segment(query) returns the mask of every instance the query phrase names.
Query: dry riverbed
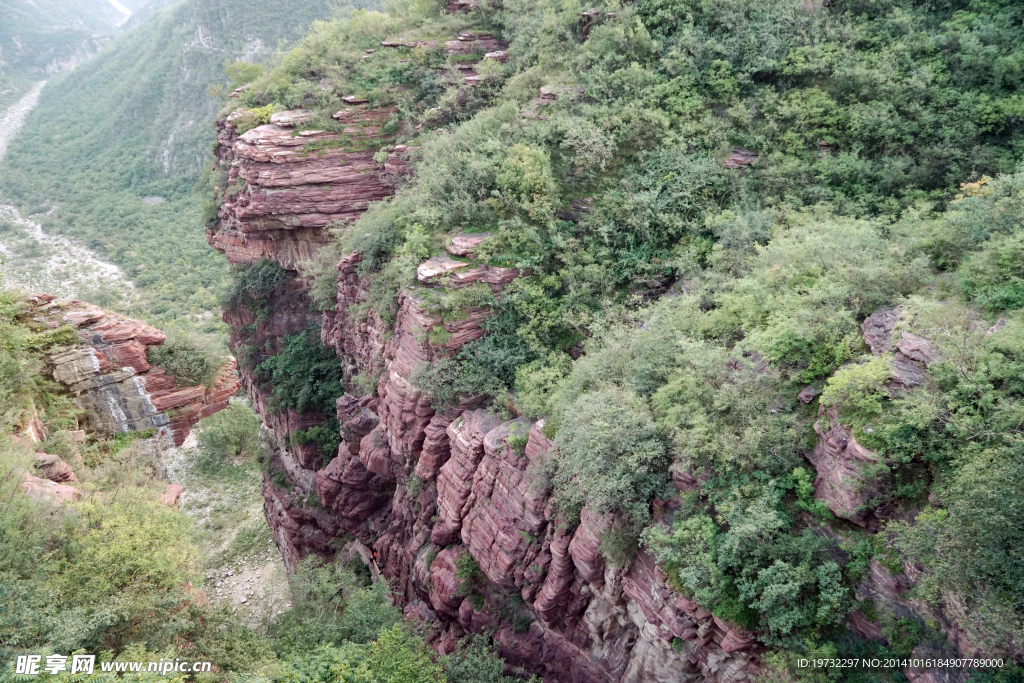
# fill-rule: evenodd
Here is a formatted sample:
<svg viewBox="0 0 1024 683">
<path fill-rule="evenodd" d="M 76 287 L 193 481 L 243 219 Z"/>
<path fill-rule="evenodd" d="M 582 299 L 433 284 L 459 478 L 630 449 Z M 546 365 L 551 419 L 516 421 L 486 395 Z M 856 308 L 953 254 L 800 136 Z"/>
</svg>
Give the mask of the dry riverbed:
<svg viewBox="0 0 1024 683">
<path fill-rule="evenodd" d="M 4 203 L 0 197 L 0 285 L 8 288 L 47 292 L 59 298 L 94 298 L 97 292 L 112 294 L 125 303 L 133 295 L 133 286 L 119 267 L 97 257 L 91 250 L 62 236 L 46 234 L 39 223 L 21 215 L 15 207 Z M 8 110 L 0 121 L 0 165 L 7 148 L 37 102 L 45 82 L 40 82 Z"/>
<path fill-rule="evenodd" d="M 273 541 L 264 516 L 258 465 L 250 460 L 214 468 L 197 443 L 194 431 L 182 447 L 169 450 L 163 457 L 170 481 L 182 485 L 184 489 L 179 503 L 181 511 L 192 519 L 197 530 L 205 581 L 202 587 L 213 605 L 226 604 L 242 616 L 251 627 L 260 630 L 272 618 L 290 607 L 287 579 L 280 553 Z"/>
</svg>

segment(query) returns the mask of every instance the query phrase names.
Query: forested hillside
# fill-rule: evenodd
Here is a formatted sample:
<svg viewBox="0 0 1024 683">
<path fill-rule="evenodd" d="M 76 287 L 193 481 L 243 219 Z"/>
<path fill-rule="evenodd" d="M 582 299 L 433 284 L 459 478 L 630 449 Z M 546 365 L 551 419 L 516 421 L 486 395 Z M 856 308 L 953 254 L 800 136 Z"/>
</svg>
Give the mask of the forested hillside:
<svg viewBox="0 0 1024 683">
<path fill-rule="evenodd" d="M 213 138 L 212 117 L 224 101 L 210 93 L 211 86 L 228 86 L 224 64 L 239 59 L 262 61 L 274 53 L 280 41 L 301 38 L 312 21 L 331 15 L 328 0 L 279 2 L 259 0 L 241 5 L 220 0 L 186 0 L 152 13 L 148 19 L 119 35 L 102 53 L 73 72 L 50 81 L 26 126 L 9 148 L 0 175 L 0 197 L 18 205 L 23 214 L 50 212 L 40 219 L 45 231 L 62 233 L 85 244 L 132 276 L 142 296 L 138 313 L 165 322 L 216 309 L 217 292 L 223 287 L 226 268 L 221 259 L 203 245 L 200 213 L 192 192 Z"/>
<path fill-rule="evenodd" d="M 618 579 L 633 601 L 641 558 L 656 560 L 682 609 L 705 626 L 658 636 L 699 662 L 716 623 L 723 652 L 760 651 L 763 675 L 824 680 L 903 680 L 903 672 L 810 671 L 796 666 L 799 657 L 892 656 L 970 652 L 1019 661 L 1024 654 L 1024 536 L 1022 346 L 1024 193 L 1024 6 L 1012 0 L 766 0 L 643 0 L 594 8 L 573 1 L 507 0 L 448 16 L 431 2 L 319 25 L 275 69 L 252 79 L 226 123 L 225 147 L 209 188 L 223 210 L 207 222 L 215 246 L 260 230 L 252 204 L 271 196 L 248 154 L 314 135 L 299 156 L 332 160 L 372 145 L 383 169 L 408 154 L 413 174 L 352 224 L 338 221 L 316 267 L 295 263 L 282 236 L 269 264 L 242 250 L 228 310 L 250 392 L 276 430 L 295 423 L 291 410 L 333 414 L 333 397 L 306 390 L 344 379 L 347 405 L 370 406 L 373 432 L 342 425 L 343 448 L 320 447 L 324 462 L 304 460 L 312 431 L 294 432 L 287 447 L 323 494 L 351 490 L 382 497 L 394 516 L 386 533 L 340 499 L 326 503 L 340 525 L 360 523 L 412 600 L 428 594 L 439 616 L 457 610 L 459 624 L 499 623 L 509 652 L 526 647 L 516 634 L 590 641 L 595 659 L 615 636 L 603 624 L 581 637 L 573 619 L 599 619 L 576 587 L 612 593 Z M 314 276 L 313 308 L 328 311 L 322 339 L 342 357 L 334 368 L 306 329 L 285 337 L 264 323 L 269 313 L 295 314 L 299 305 L 282 283 Z M 473 592 L 461 603 L 436 588 L 454 557 L 475 567 Z M 500 496 L 526 480 L 506 526 L 482 527 Z M 282 465 L 264 495 L 278 502 L 302 482 Z M 593 666 L 629 681 L 641 664 L 609 656 Z M 517 465 L 512 484 L 490 470 L 502 456 Z M 368 142 L 359 133 L 371 113 L 382 121 Z M 366 470 L 366 490 L 338 476 Z M 636 622 L 657 630 L 657 606 Z M 489 48 L 463 51 L 454 37 Z M 271 113 L 300 109 L 268 126 Z M 448 464 L 436 452 L 451 437 Z M 466 409 L 483 405 L 496 423 Z"/>
<path fill-rule="evenodd" d="M 72 68 L 99 50 L 127 17 L 107 0 L 6 0 L 0 4 L 0 111 L 4 110 L 27 90 L 32 82 L 43 80 Z"/>
</svg>

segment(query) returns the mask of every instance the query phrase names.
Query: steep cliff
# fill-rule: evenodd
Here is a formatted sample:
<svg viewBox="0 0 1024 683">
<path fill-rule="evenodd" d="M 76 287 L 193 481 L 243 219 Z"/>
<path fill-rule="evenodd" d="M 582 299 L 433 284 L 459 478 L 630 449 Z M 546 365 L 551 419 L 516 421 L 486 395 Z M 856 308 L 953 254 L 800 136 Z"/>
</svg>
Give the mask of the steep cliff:
<svg viewBox="0 0 1024 683">
<path fill-rule="evenodd" d="M 451 320 L 431 312 L 431 295 L 484 282 L 497 297 L 520 272 L 473 262 L 469 251 L 481 238 L 459 235 L 447 249 L 454 255 L 431 258 L 418 267 L 418 286 L 400 292 L 396 323 L 387 327 L 366 303 L 367 290 L 357 271 L 362 255 L 353 252 L 339 262 L 337 304 L 322 315 L 322 343 L 336 351 L 350 374 L 378 377 L 374 395 L 343 394 L 336 405 L 342 440 L 336 456 L 324 465 L 312 444 L 297 444 L 289 436 L 327 421 L 325 415 L 273 410 L 251 367 L 241 369 L 241 379 L 276 446 L 263 486 L 266 515 L 288 568 L 309 554 L 331 556 L 348 537 L 372 549 L 376 566 L 405 599 L 407 616 L 423 623 L 438 652 L 450 652 L 462 634 L 494 630 L 499 653 L 511 664 L 541 673 L 550 680 L 611 681 L 743 680 L 757 671 L 760 659 L 752 635 L 673 593 L 652 558 L 644 552 L 625 570 L 607 563 L 598 550 L 603 521 L 585 513 L 578 530 L 560 529 L 539 467 L 554 445 L 536 424 L 491 405 L 490 397 L 461 395 L 453 406 L 436 409 L 429 395 L 411 381 L 417 369 L 483 336 L 488 308 L 474 308 Z M 339 136 L 310 129 L 295 135 L 286 121 L 301 120 L 302 112 L 293 112 L 237 136 L 231 115 L 220 124 L 218 158 L 230 173 L 218 227 L 207 230 L 207 240 L 236 264 L 271 260 L 287 270 L 288 283 L 267 305 L 271 313 L 261 320 L 244 307 L 224 316 L 233 329 L 232 343 L 260 347 L 268 356 L 280 349 L 281 340 L 317 320 L 303 291 L 302 266 L 327 239 L 326 224 L 356 218 L 368 203 L 389 195 L 402 150 L 393 152 L 387 166 L 373 162 L 372 153 L 333 148 L 324 153 L 303 153 L 303 146 Z M 348 121 L 377 122 L 389 112 L 356 107 Z M 474 579 L 459 578 L 463 556 L 480 568 Z M 354 133 L 375 137 L 373 125 L 354 128 Z M 307 505 L 311 491 L 322 505 Z"/>
</svg>

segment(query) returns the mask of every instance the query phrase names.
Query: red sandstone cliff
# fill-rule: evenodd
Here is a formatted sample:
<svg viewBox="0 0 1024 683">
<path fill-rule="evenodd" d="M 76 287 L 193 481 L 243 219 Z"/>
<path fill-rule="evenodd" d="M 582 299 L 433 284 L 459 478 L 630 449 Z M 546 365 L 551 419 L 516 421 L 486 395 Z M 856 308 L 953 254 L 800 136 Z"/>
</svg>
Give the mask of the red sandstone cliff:
<svg viewBox="0 0 1024 683">
<path fill-rule="evenodd" d="M 286 473 L 287 489 L 265 476 L 263 488 L 267 518 L 289 569 L 307 554 L 333 555 L 340 537 L 350 535 L 372 552 L 381 572 L 395 583 L 409 619 L 420 621 L 438 652 L 450 651 L 459 637 L 469 632 L 492 632 L 500 655 L 552 681 L 741 681 L 759 675 L 763 650 L 752 634 L 721 620 L 668 588 L 665 575 L 644 551 L 624 570 L 608 563 L 598 550 L 606 522 L 584 510 L 581 525 L 570 533 L 553 523 L 554 503 L 530 471 L 554 448 L 537 423 L 504 419 L 485 408 L 485 396 L 461 396 L 459 404 L 439 414 L 410 380 L 415 368 L 482 336 L 487 309 L 471 311 L 463 321 L 443 322 L 423 306 L 422 287 L 456 288 L 477 282 L 487 283 L 496 294 L 520 273 L 438 256 L 418 268 L 418 286 L 401 291 L 396 324 L 386 327 L 367 305 L 366 287 L 359 275 L 360 254 L 352 253 L 339 262 L 336 306 L 321 316 L 322 341 L 338 353 L 352 374 L 378 378 L 375 396 L 347 393 L 337 399 L 336 414 L 343 438 L 337 454 L 326 466 L 312 447 L 292 444 L 288 435 L 327 420 L 327 415 L 270 412 L 266 397 L 244 367 L 240 376 L 275 445 L 271 469 Z M 287 292 L 270 301 L 271 316 L 260 320 L 243 308 L 224 317 L 236 331 L 231 340 L 276 353 L 284 336 L 305 328 L 312 319 L 298 267 L 325 241 L 327 221 L 355 219 L 369 202 L 390 193 L 389 172 L 408 172 L 397 149 L 387 164 L 376 166 L 368 152 L 299 153 L 303 139 L 287 129 L 307 114 L 291 112 L 239 137 L 229 121 L 221 124 L 219 160 L 230 167 L 230 183 L 246 183 L 222 205 L 220 225 L 206 237 L 234 263 L 269 258 L 291 272 Z M 878 520 L 868 504 L 877 491 L 859 472 L 878 457 L 855 442 L 848 430 L 829 414 L 816 427 L 821 439 L 811 458 L 817 471 L 816 496 L 841 517 L 872 528 Z M 892 362 L 894 392 L 922 382 L 932 352 L 925 341 L 904 333 Z M 887 346 L 893 327 L 892 312 L 879 312 L 864 324 L 867 344 Z M 467 552 L 479 567 L 483 578 L 467 587 L 456 576 L 456 560 Z M 482 236 L 457 235 L 448 248 L 453 255 L 468 256 Z M 380 121 L 388 112 L 355 107 L 343 115 L 362 122 Z M 509 433 L 529 434 L 525 451 L 517 453 L 508 443 Z M 692 476 L 676 471 L 675 482 L 681 490 L 693 487 Z M 864 594 L 888 590 L 866 580 Z M 322 132 L 305 131 L 306 139 L 326 139 Z M 305 504 L 314 490 L 323 506 Z M 377 136 L 372 124 L 353 131 Z M 874 633 L 878 626 L 862 620 L 861 629 Z M 894 592 L 893 604 L 910 604 Z M 447 335 L 427 335 L 442 325 Z M 438 347 L 430 337 L 448 340 Z"/>
<path fill-rule="evenodd" d="M 181 445 L 196 422 L 224 408 L 240 386 L 233 357 L 226 361 L 217 371 L 210 385 L 183 386 L 163 368 L 149 365 L 146 349 L 163 343 L 167 337 L 161 331 L 143 323 L 77 300 L 55 300 L 51 295 L 39 294 L 28 298 L 30 306 L 26 315 L 49 330 L 70 323 L 77 328 L 79 345 L 57 349 L 49 355 L 47 372 L 54 381 L 64 386 L 84 413 L 85 429 L 108 435 L 128 431 L 157 430 L 159 435 L 166 435 L 177 445 Z"/>
<path fill-rule="evenodd" d="M 489 311 L 473 310 L 465 319 L 447 323 L 431 315 L 416 288 L 401 291 L 396 324 L 387 329 L 373 311 L 355 315 L 367 296 L 357 270 L 361 256 L 355 252 L 339 262 L 337 304 L 322 316 L 322 338 L 356 373 L 378 378 L 375 396 L 342 395 L 335 406 L 343 440 L 336 456 L 325 466 L 313 451 L 289 442 L 289 434 L 327 420 L 322 414 L 272 413 L 246 367 L 241 378 L 275 445 L 271 469 L 285 473 L 290 486 L 278 487 L 268 475 L 263 482 L 266 515 L 288 568 L 310 553 L 333 555 L 339 537 L 347 533 L 372 550 L 382 573 L 394 581 L 411 619 L 421 620 L 438 652 L 450 651 L 462 634 L 494 629 L 499 653 L 511 663 L 542 674 L 548 681 L 741 681 L 758 669 L 759 657 L 751 637 L 671 592 L 650 556 L 643 554 L 625 571 L 607 564 L 597 550 L 602 523 L 585 512 L 581 526 L 570 534 L 555 527 L 553 502 L 528 473 L 530 463 L 544 458 L 553 446 L 535 423 L 504 419 L 483 408 L 485 396 L 462 396 L 458 405 L 440 414 L 410 381 L 414 368 L 485 334 L 480 324 Z M 222 204 L 219 227 L 208 231 L 208 240 L 234 263 L 269 258 L 291 272 L 287 294 L 269 302 L 271 315 L 262 321 L 243 308 L 224 317 L 236 331 L 231 340 L 276 353 L 284 336 L 305 328 L 312 318 L 297 267 L 324 242 L 326 221 L 354 219 L 367 203 L 390 192 L 386 167 L 358 173 L 374 164 L 370 153 L 341 151 L 305 156 L 296 151 L 302 141 L 282 124 L 304 116 L 297 112 L 237 137 L 230 122 L 221 123 L 219 159 L 230 167 L 232 182 L 246 181 L 244 187 Z M 486 282 L 497 295 L 519 272 L 437 257 L 420 266 L 419 287 L 457 287 Z M 472 590 L 459 585 L 454 564 L 458 555 L 469 552 L 484 576 Z M 464 256 L 479 238 L 459 235 L 449 251 Z M 518 454 L 507 443 L 511 431 L 530 435 L 524 452 Z M 384 112 L 358 109 L 359 120 L 380 120 Z M 444 326 L 443 345 L 431 344 L 429 330 Z M 305 505 L 313 490 L 323 506 Z"/>
</svg>

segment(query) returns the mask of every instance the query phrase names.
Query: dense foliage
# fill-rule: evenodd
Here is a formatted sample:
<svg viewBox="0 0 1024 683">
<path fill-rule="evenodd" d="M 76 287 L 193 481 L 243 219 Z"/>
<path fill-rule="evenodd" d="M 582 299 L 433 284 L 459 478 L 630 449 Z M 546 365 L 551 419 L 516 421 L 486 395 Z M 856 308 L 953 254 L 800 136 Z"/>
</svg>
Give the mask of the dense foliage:
<svg viewBox="0 0 1024 683">
<path fill-rule="evenodd" d="M 222 360 L 200 340 L 183 333 L 170 336 L 162 345 L 147 348 L 147 357 L 150 363 L 164 368 L 169 374 L 174 376 L 180 386 L 194 386 L 200 384 L 210 384 L 215 371 L 220 367 Z"/>
<path fill-rule="evenodd" d="M 393 323 L 399 288 L 414 284 L 414 267 L 459 231 L 492 233 L 474 255 L 492 265 L 532 269 L 489 301 L 488 336 L 416 370 L 412 380 L 443 409 L 465 393 L 491 393 L 501 408 L 547 419 L 559 451 L 546 465 L 563 524 L 574 524 L 584 503 L 596 514 L 613 513 L 619 526 L 604 539 L 608 555 L 636 552 L 636 536 L 663 563 L 673 587 L 776 647 L 772 665 L 790 668 L 793 655 L 878 652 L 840 626 L 855 604 L 854 590 L 874 557 L 898 573 L 904 560 L 923 570 L 919 593 L 938 606 L 950 592 L 966 600 L 973 637 L 995 651 L 1021 634 L 1020 542 L 1019 488 L 1019 310 L 1024 304 L 1021 243 L 1024 136 L 1024 14 L 1019 3 L 998 0 L 872 1 L 648 0 L 606 4 L 595 19 L 581 19 L 581 3 L 510 1 L 466 15 L 440 16 L 427 4 L 321 24 L 273 69 L 253 74 L 240 100 L 252 110 L 310 106 L 319 129 L 350 92 L 395 108 L 394 140 L 420 149 L 414 177 L 392 200 L 375 205 L 322 254 L 316 296 L 330 303 L 338 256 L 359 248 L 369 300 L 353 312 Z M 826 408 L 880 458 L 860 474 L 878 490 L 865 506 L 892 520 L 875 536 L 836 516 L 816 497 L 806 454 L 818 440 L 811 427 Z M 894 388 L 892 354 L 870 355 L 859 326 L 872 311 L 899 306 L 898 329 L 935 341 L 939 356 L 914 390 Z M 477 61 L 478 85 L 466 86 L 451 59 L 428 47 L 366 51 L 382 40 L 431 40 L 474 28 L 509 40 L 509 62 Z M 882 616 L 893 653 L 909 653 L 918 642 L 940 637 L 922 621 Z M 441 288 L 419 294 L 446 321 L 465 313 L 467 296 Z M 651 522 L 651 502 L 680 496 L 671 524 Z M 697 482 L 681 495 L 671 483 L 673 471 Z M 807 385 L 818 398 L 807 408 L 795 398 Z"/>
<path fill-rule="evenodd" d="M 326 417 L 324 423 L 293 435 L 300 443 L 316 442 L 326 465 L 336 454 L 340 439 L 340 431 L 336 417 L 335 400 L 344 393 L 343 380 L 344 374 L 342 362 L 333 350 L 322 344 L 319 325 L 310 325 L 307 329 L 283 339 L 283 349 L 277 354 L 269 357 L 255 368 L 256 382 L 269 393 L 268 409 L 276 413 L 291 409 L 301 413 L 318 413 Z"/>
<path fill-rule="evenodd" d="M 249 408 L 237 401 L 232 401 L 225 409 L 203 420 L 198 439 L 204 450 L 224 459 L 243 458 L 250 459 L 257 457 L 259 445 L 257 435 L 261 424 L 258 416 Z"/>
</svg>

